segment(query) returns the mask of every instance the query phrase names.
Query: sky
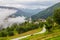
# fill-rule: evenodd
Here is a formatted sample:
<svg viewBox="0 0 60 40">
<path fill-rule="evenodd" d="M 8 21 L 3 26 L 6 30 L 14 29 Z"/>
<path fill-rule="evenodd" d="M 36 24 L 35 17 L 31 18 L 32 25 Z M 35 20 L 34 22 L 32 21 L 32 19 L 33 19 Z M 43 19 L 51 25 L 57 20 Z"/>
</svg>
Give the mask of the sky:
<svg viewBox="0 0 60 40">
<path fill-rule="evenodd" d="M 0 6 L 9 6 L 13 7 L 22 8 L 34 9 L 41 8 L 39 9 L 47 8 L 59 2 L 60 2 L 60 0 L 0 0 Z"/>
</svg>

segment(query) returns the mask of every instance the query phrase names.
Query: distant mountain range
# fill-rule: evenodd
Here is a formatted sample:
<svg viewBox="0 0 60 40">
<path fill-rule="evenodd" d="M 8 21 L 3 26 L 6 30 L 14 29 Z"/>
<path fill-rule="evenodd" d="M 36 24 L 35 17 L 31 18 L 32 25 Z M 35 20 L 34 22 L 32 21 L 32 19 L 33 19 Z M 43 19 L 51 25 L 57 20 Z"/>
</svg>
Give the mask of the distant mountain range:
<svg viewBox="0 0 60 40">
<path fill-rule="evenodd" d="M 14 16 L 12 15 L 19 16 L 28 16 L 29 14 L 24 12 L 24 11 L 21 10 L 17 8 L 13 7 L 12 7 L 0 6 L 1 9 L 10 9 L 17 10 L 17 12 L 9 16 Z"/>
<path fill-rule="evenodd" d="M 34 15 L 43 10 L 44 9 L 36 8 L 38 9 L 33 9 L 23 8 L 20 10 L 22 10 L 27 13 L 30 13 L 31 16 Z"/>
<path fill-rule="evenodd" d="M 10 16 L 10 17 L 14 15 L 15 16 L 23 16 L 30 17 L 35 14 L 39 12 L 41 9 L 34 9 L 36 10 L 28 9 L 20 8 L 10 7 L 4 6 L 0 6 L 0 8 L 5 9 L 12 9 L 17 10 L 17 12 L 11 15 Z"/>
<path fill-rule="evenodd" d="M 58 3 L 54 5 L 38 13 L 30 17 L 35 20 L 38 19 L 46 19 L 48 17 L 53 15 L 53 10 L 57 8 L 60 8 L 60 3 Z"/>
</svg>

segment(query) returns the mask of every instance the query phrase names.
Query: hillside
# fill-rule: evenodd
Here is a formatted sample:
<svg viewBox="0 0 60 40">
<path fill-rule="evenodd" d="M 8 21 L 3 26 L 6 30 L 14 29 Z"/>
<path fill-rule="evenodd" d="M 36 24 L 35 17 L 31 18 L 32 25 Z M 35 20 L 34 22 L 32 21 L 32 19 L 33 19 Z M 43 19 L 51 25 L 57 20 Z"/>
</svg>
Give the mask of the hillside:
<svg viewBox="0 0 60 40">
<path fill-rule="evenodd" d="M 30 13 L 30 15 L 34 15 L 43 10 L 45 9 L 36 8 L 38 9 L 32 9 L 24 8 L 26 9 L 22 8 L 20 9 L 27 13 Z"/>
<path fill-rule="evenodd" d="M 53 11 L 55 8 L 59 8 L 60 7 L 60 3 L 58 3 L 42 11 L 37 14 L 33 15 L 31 18 L 35 20 L 40 18 L 45 19 L 49 16 L 52 16 L 53 15 Z"/>
</svg>

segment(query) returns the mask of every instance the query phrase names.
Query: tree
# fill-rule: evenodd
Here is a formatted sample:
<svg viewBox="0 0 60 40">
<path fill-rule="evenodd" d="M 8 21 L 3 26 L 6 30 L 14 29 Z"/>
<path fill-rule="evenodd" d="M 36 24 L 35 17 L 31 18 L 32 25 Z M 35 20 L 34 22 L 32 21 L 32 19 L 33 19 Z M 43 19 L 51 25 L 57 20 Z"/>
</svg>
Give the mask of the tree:
<svg viewBox="0 0 60 40">
<path fill-rule="evenodd" d="M 58 24 L 60 24 L 60 8 L 58 8 L 54 10 L 54 14 L 53 15 L 54 21 Z"/>
<path fill-rule="evenodd" d="M 14 26 L 12 27 L 7 27 L 6 30 L 8 33 L 10 31 L 14 31 Z"/>
<path fill-rule="evenodd" d="M 39 25 L 41 28 L 43 27 L 44 23 L 42 22 L 40 22 Z"/>
<path fill-rule="evenodd" d="M 45 23 L 46 27 L 46 28 L 50 33 L 53 27 L 54 23 L 54 22 L 52 18 L 50 17 L 48 17 L 46 21 L 46 25 Z"/>
<path fill-rule="evenodd" d="M 7 32 L 5 31 L 1 31 L 0 33 L 0 37 L 7 37 Z"/>
<path fill-rule="evenodd" d="M 18 33 L 19 34 L 25 32 L 26 29 L 22 28 L 24 27 L 17 27 L 16 30 Z"/>
<path fill-rule="evenodd" d="M 14 34 L 14 32 L 13 31 L 9 31 L 8 34 L 8 36 L 13 36 Z"/>
</svg>

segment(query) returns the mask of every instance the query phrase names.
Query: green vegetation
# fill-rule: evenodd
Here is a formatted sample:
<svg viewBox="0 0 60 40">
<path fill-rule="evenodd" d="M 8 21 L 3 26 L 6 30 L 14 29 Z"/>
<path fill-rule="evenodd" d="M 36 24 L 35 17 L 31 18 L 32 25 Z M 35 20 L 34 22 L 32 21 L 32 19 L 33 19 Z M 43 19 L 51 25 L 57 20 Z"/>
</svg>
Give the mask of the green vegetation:
<svg viewBox="0 0 60 40">
<path fill-rule="evenodd" d="M 60 30 L 59 32 L 60 29 L 55 29 L 57 30 L 53 30 L 53 32 L 49 33 L 48 31 L 42 34 L 34 35 L 20 40 L 46 40 L 50 38 L 55 37 L 59 35 L 60 35 Z"/>
<path fill-rule="evenodd" d="M 60 40 L 60 34 L 59 36 L 47 39 L 48 40 Z"/>
<path fill-rule="evenodd" d="M 9 40 L 15 38 L 21 37 L 22 36 L 26 36 L 27 35 L 36 33 L 41 31 L 43 29 L 41 28 L 36 28 L 38 29 L 31 30 L 27 32 L 19 34 L 15 34 L 14 36 L 10 36 L 4 37 L 0 37 L 0 40 Z"/>
<path fill-rule="evenodd" d="M 53 14 L 54 20 L 54 21 L 59 24 L 60 24 L 60 8 L 58 8 L 54 10 L 54 16 Z"/>
<path fill-rule="evenodd" d="M 41 29 L 41 26 L 40 25 L 42 22 L 38 24 L 33 23 L 35 22 L 30 23 L 28 22 L 24 22 L 26 23 L 18 24 L 14 24 L 10 27 L 7 27 L 5 30 L 4 27 L 1 31 L 0 29 L 0 37 L 2 40 L 2 37 L 8 37 L 15 36 L 15 35 L 24 33 L 31 30 L 37 29 Z M 37 30 L 37 32 L 38 32 L 38 31 Z"/>
<path fill-rule="evenodd" d="M 57 28 L 60 29 L 60 8 L 58 8 L 54 10 L 54 16 L 53 14 L 54 21 L 59 25 L 55 27 L 59 27 Z M 58 36 L 47 39 L 48 40 L 60 40 L 60 35 L 58 35 Z"/>
<path fill-rule="evenodd" d="M 51 32 L 53 28 L 54 22 L 52 18 L 50 17 L 48 17 L 45 24 L 46 25 L 45 29 L 46 28 L 48 32 Z"/>
<path fill-rule="evenodd" d="M 52 18 L 50 17 L 47 18 L 45 23 L 47 31 L 45 33 L 38 35 L 40 34 L 36 35 L 34 35 L 20 40 L 60 40 L 60 24 L 59 26 L 60 22 L 60 8 L 59 8 L 55 10 L 53 14 L 54 14 Z"/>
</svg>

